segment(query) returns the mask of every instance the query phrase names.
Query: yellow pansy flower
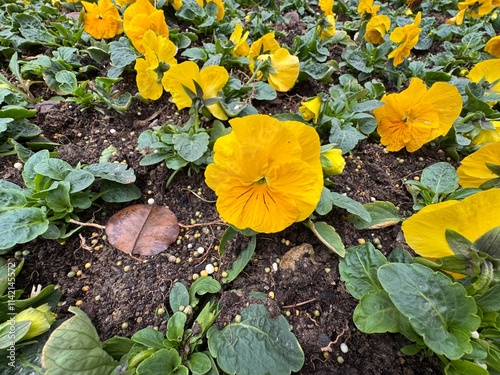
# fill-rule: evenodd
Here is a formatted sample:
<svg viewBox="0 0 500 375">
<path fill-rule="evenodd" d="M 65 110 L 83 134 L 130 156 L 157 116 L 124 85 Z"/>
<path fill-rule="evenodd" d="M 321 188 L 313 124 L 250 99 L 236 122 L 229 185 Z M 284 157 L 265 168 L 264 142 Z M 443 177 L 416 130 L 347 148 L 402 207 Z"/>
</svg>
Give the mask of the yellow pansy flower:
<svg viewBox="0 0 500 375">
<path fill-rule="evenodd" d="M 491 55 L 496 57 L 500 57 L 500 35 L 499 35 L 489 39 L 484 48 L 485 52 L 486 52 Z"/>
<path fill-rule="evenodd" d="M 206 183 L 217 195 L 217 209 L 222 218 L 239 229 L 249 228 L 257 232 L 266 233 L 278 232 L 297 222 L 305 220 L 314 210 L 319 201 L 323 185 L 323 176 L 320 160 L 320 139 L 314 128 L 295 121 L 280 121 L 269 116 L 258 114 L 230 120 L 233 132 L 218 139 L 214 146 L 214 163 L 207 166 L 205 174 Z"/>
<path fill-rule="evenodd" d="M 407 243 L 418 255 L 432 260 L 455 255 L 446 240 L 445 233 L 446 229 L 453 230 L 473 242 L 493 228 L 500 226 L 500 189 L 496 188 L 474 194 L 460 201 L 450 200 L 426 206 L 402 223 L 402 229 Z"/>
<path fill-rule="evenodd" d="M 177 50 L 175 44 L 168 39 L 164 37 L 156 35 L 153 30 L 147 30 L 141 43 L 145 50 L 144 58 L 137 58 L 134 68 L 137 72 L 136 81 L 139 92 L 143 98 L 154 100 L 160 98 L 163 92 L 163 88 L 161 80 L 163 76 L 163 72 L 172 66 L 177 64 L 175 57 Z"/>
<path fill-rule="evenodd" d="M 51 310 L 50 306 L 48 304 L 44 304 L 33 309 L 32 307 L 23 310 L 17 314 L 16 314 L 14 318 L 16 322 L 28 321 L 32 323 L 31 324 L 28 331 L 22 338 L 22 340 L 28 340 L 38 336 L 48 331 L 51 325 L 55 321 L 55 317 Z"/>
<path fill-rule="evenodd" d="M 286 92 L 293 88 L 300 72 L 300 63 L 298 57 L 290 54 L 288 50 L 284 48 L 280 48 L 270 55 L 269 54 L 271 69 L 267 76 L 267 80 L 270 86 L 276 90 L 282 92 Z"/>
<path fill-rule="evenodd" d="M 246 56 L 249 54 L 250 47 L 246 41 L 249 35 L 249 31 L 243 32 L 243 28 L 241 24 L 236 24 L 234 30 L 229 39 L 235 45 L 232 52 L 233 56 L 237 57 Z"/>
<path fill-rule="evenodd" d="M 448 83 L 435 82 L 429 90 L 420 78 L 412 78 L 409 87 L 401 92 L 384 96 L 381 100 L 386 104 L 373 110 L 378 125 L 377 130 L 381 138 L 381 142 L 388 151 L 399 151 L 405 146 L 408 152 L 413 152 L 419 149 L 426 143 L 438 137 L 447 134 L 453 123 L 460 114 L 462 107 L 462 98 L 456 87 Z"/>
<path fill-rule="evenodd" d="M 195 82 L 203 90 L 203 99 L 213 99 L 218 97 L 219 93 L 227 82 L 229 78 L 229 74 L 225 68 L 220 66 L 210 66 L 206 67 L 200 71 L 197 64 L 191 61 L 187 61 L 180 64 L 172 66 L 163 76 L 162 81 L 163 86 L 172 96 L 173 101 L 179 110 L 192 106 L 192 99 L 188 94 L 184 88 L 185 87 L 192 91 L 193 93 L 197 93 Z M 224 121 L 228 118 L 219 101 L 206 105 L 207 109 L 217 118 Z"/>
<path fill-rule="evenodd" d="M 390 28 L 391 22 L 389 17 L 385 15 L 375 15 L 367 22 L 366 29 L 364 36 L 365 40 L 370 43 L 375 44 L 380 44 L 384 42 L 384 36 Z"/>
<path fill-rule="evenodd" d="M 472 68 L 467 76 L 470 80 L 477 83 L 484 79 L 486 81 L 492 84 L 491 90 L 498 92 L 500 95 L 500 59 L 490 59 L 478 63 Z M 495 104 L 494 102 L 489 104 Z"/>
<path fill-rule="evenodd" d="M 119 8 L 120 8 L 127 5 L 135 3 L 136 0 L 115 0 L 116 3 Z"/>
<path fill-rule="evenodd" d="M 249 51 L 248 56 L 251 59 L 263 54 L 271 54 L 281 47 L 275 38 L 274 33 L 270 33 L 266 34 L 257 40 L 253 42 L 251 46 Z"/>
<path fill-rule="evenodd" d="M 81 1 L 86 11 L 84 15 L 84 31 L 86 32 L 96 39 L 100 39 L 104 38 L 107 39 L 112 38 L 123 32 L 122 25 L 122 20 L 118 11 L 113 3 L 109 0 L 99 0 L 98 3 L 90 3 L 85 1 Z"/>
<path fill-rule="evenodd" d="M 480 145 L 495 142 L 500 141 L 500 121 L 490 121 L 495 128 L 496 129 L 483 129 L 473 138 L 471 143 L 474 145 Z"/>
<path fill-rule="evenodd" d="M 334 0 L 319 0 L 318 5 L 322 11 L 323 11 L 325 16 L 331 15 L 334 16 L 333 9 Z"/>
<path fill-rule="evenodd" d="M 417 26 L 420 24 L 421 18 L 421 12 L 419 12 L 415 18 L 414 23 L 406 25 L 402 27 L 397 27 L 391 32 L 390 37 L 391 41 L 399 45 L 388 55 L 388 59 L 393 58 L 393 65 L 396 66 L 403 62 L 403 57 L 408 57 L 412 48 L 418 43 L 419 35 L 422 29 Z"/>
<path fill-rule="evenodd" d="M 497 175 L 487 168 L 486 163 L 500 166 L 500 140 L 483 146 L 475 152 L 469 155 L 462 160 L 461 164 L 457 170 L 460 185 L 465 188 L 479 188 L 484 183 L 498 177 Z"/>
<path fill-rule="evenodd" d="M 322 166 L 325 174 L 330 175 L 338 175 L 342 173 L 345 167 L 346 163 L 345 159 L 342 155 L 342 149 L 331 149 L 326 151 L 321 154 L 323 160 L 326 159 Z"/>
<path fill-rule="evenodd" d="M 336 24 L 335 16 L 333 15 L 327 15 L 321 22 L 317 27 L 317 32 L 319 36 L 320 40 L 326 39 L 334 36 L 336 32 L 336 27 L 335 22 Z"/>
<path fill-rule="evenodd" d="M 307 122 L 312 120 L 315 125 L 318 120 L 320 114 L 321 108 L 323 101 L 321 95 L 317 96 L 301 103 L 301 107 L 300 105 L 299 110 L 301 112 L 302 116 Z"/>
<path fill-rule="evenodd" d="M 368 14 L 372 16 L 372 17 L 376 15 L 380 7 L 380 5 L 373 6 L 373 0 L 360 0 L 356 11 L 362 15 Z"/>
<path fill-rule="evenodd" d="M 134 47 L 144 55 L 145 50 L 142 44 L 142 40 L 147 30 L 153 30 L 157 35 L 169 38 L 169 30 L 165 20 L 163 10 L 157 9 L 147 0 L 137 0 L 134 4 L 130 5 L 124 12 L 124 30 Z"/>
</svg>

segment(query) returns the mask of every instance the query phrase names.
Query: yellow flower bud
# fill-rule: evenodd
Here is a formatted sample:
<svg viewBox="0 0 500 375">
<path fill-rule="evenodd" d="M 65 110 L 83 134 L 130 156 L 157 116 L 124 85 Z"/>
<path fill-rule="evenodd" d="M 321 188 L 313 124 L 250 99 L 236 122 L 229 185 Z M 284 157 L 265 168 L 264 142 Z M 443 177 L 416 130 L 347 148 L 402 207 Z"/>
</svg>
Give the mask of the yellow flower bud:
<svg viewBox="0 0 500 375">
<path fill-rule="evenodd" d="M 321 156 L 322 167 L 324 172 L 329 175 L 338 175 L 342 173 L 346 164 L 345 160 L 342 155 L 342 149 L 331 149 L 322 153 Z"/>
<path fill-rule="evenodd" d="M 42 334 L 49 330 L 50 326 L 55 320 L 55 315 L 51 312 L 51 308 L 48 304 L 44 304 L 36 308 L 31 307 L 20 312 L 14 318 L 16 322 L 26 321 L 30 321 L 31 325 L 28 331 L 25 336 L 23 336 L 22 340 L 27 340 L 33 338 Z"/>
</svg>

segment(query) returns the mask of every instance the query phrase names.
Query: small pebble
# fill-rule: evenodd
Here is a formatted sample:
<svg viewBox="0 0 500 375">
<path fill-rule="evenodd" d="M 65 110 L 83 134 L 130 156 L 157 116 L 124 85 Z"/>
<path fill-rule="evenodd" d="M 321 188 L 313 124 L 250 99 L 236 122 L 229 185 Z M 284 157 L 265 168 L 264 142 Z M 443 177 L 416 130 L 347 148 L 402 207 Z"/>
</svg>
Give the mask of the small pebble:
<svg viewBox="0 0 500 375">
<path fill-rule="evenodd" d="M 96 302 L 101 300 L 101 297 L 102 296 L 98 295 L 94 297 L 94 299 Z"/>
<path fill-rule="evenodd" d="M 325 273 L 330 273 L 331 272 L 331 268 L 326 268 L 324 269 Z"/>
<path fill-rule="evenodd" d="M 203 254 L 205 251 L 204 247 L 200 247 L 202 246 L 198 247 L 197 251 L 199 254 Z"/>
<path fill-rule="evenodd" d="M 76 273 L 76 277 L 77 275 L 78 277 L 82 275 L 84 273 L 80 270 L 79 269 Z"/>
<path fill-rule="evenodd" d="M 153 205 L 155 202 L 154 198 L 149 198 L 147 202 L 148 202 L 149 205 Z"/>
<path fill-rule="evenodd" d="M 75 306 L 77 306 L 77 307 L 82 305 L 83 303 L 83 301 L 82 300 L 78 300 L 75 302 Z"/>
<path fill-rule="evenodd" d="M 214 268 L 213 264 L 207 264 L 205 268 L 205 271 L 209 274 L 213 274 L 215 271 L 215 266 Z"/>
<path fill-rule="evenodd" d="M 228 277 L 228 273 L 225 271 L 224 270 L 221 274 L 221 275 L 223 278 L 227 278 Z"/>
<path fill-rule="evenodd" d="M 18 170 L 21 170 L 23 168 L 23 164 L 19 162 L 15 162 L 17 163 L 14 163 L 14 168 Z"/>
<path fill-rule="evenodd" d="M 67 273 L 67 277 L 71 278 L 75 276 L 77 274 L 73 271 L 71 271 Z"/>
<path fill-rule="evenodd" d="M 362 238 L 358 238 L 360 239 L 357 239 L 358 244 L 359 244 L 361 245 L 366 243 L 366 241 Z"/>
<path fill-rule="evenodd" d="M 127 324 L 129 323 L 124 322 L 123 324 L 122 322 L 121 328 L 123 329 L 127 329 L 129 325 Z"/>
<path fill-rule="evenodd" d="M 277 272 L 278 270 L 278 265 L 275 261 L 272 265 L 272 268 L 274 272 Z"/>
<path fill-rule="evenodd" d="M 91 263 L 89 262 L 87 263 L 86 263 L 84 267 L 87 269 L 89 269 L 91 267 Z"/>
<path fill-rule="evenodd" d="M 347 344 L 343 343 L 341 343 L 340 348 L 340 349 L 343 353 L 347 353 L 349 349 L 348 348 Z"/>
<path fill-rule="evenodd" d="M 124 266 L 123 271 L 125 272 L 129 272 L 131 268 L 128 264 L 127 266 Z"/>
<path fill-rule="evenodd" d="M 110 133 L 113 134 L 117 133 L 116 132 L 116 130 L 114 129 L 110 129 Z"/>
<path fill-rule="evenodd" d="M 338 356 L 337 359 L 337 361 L 339 364 L 343 364 L 344 362 L 344 358 L 342 356 Z"/>
<path fill-rule="evenodd" d="M 27 256 L 31 253 L 30 252 L 29 250 L 23 250 L 21 254 L 23 255 L 21 256 Z"/>
<path fill-rule="evenodd" d="M 201 272 L 200 270 L 200 276 L 203 277 L 204 277 L 208 276 L 208 272 L 206 270 L 202 270 Z"/>
<path fill-rule="evenodd" d="M 242 320 L 242 316 L 238 314 L 238 316 L 237 314 L 234 318 L 235 323 L 240 323 Z"/>
</svg>

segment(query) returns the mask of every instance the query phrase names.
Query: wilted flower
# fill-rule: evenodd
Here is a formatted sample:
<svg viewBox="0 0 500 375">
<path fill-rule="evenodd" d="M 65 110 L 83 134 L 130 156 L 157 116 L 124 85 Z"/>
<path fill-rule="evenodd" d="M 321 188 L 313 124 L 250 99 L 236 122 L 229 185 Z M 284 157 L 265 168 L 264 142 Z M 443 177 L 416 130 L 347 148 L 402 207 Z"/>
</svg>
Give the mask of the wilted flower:
<svg viewBox="0 0 500 375">
<path fill-rule="evenodd" d="M 402 27 L 397 27 L 390 33 L 390 38 L 393 43 L 398 43 L 397 48 L 392 51 L 388 56 L 389 59 L 393 57 L 393 65 L 396 66 L 403 62 L 403 57 L 408 57 L 412 48 L 418 43 L 419 35 L 422 29 L 417 26 L 420 24 L 421 18 L 421 13 L 419 12 L 415 18 L 414 23 L 406 25 Z"/>
<path fill-rule="evenodd" d="M 163 92 L 162 80 L 163 74 L 169 67 L 177 64 L 175 57 L 177 50 L 175 44 L 168 39 L 164 37 L 156 35 L 152 30 L 147 30 L 141 43 L 145 50 L 144 58 L 137 58 L 134 68 L 137 72 L 136 80 L 139 92 L 143 98 L 154 100 L 160 98 Z"/>
<path fill-rule="evenodd" d="M 477 83 L 483 80 L 491 84 L 491 90 L 495 91 L 500 95 L 500 59 L 490 59 L 478 63 L 472 68 L 467 76 L 470 80 Z M 495 104 L 494 102 L 489 104 Z"/>
<path fill-rule="evenodd" d="M 313 128 L 297 121 L 280 121 L 269 116 L 259 114 L 229 120 L 233 129 L 231 133 L 219 138 L 214 145 L 214 164 L 208 165 L 205 174 L 207 184 L 217 195 L 217 209 L 222 218 L 239 229 L 249 228 L 257 232 L 268 233 L 279 232 L 292 224 L 306 219 L 314 210 L 319 201 L 323 185 L 323 176 L 320 160 L 320 145 L 319 136 Z"/>
<path fill-rule="evenodd" d="M 460 185 L 465 188 L 478 188 L 483 184 L 495 178 L 499 177 L 488 168 L 486 163 L 500 166 L 500 140 L 483 146 L 475 152 L 469 155 L 463 159 L 460 166 L 457 170 Z"/>
<path fill-rule="evenodd" d="M 441 258 L 455 254 L 446 240 L 445 233 L 447 229 L 455 231 L 473 242 L 490 230 L 500 225 L 500 189 L 495 188 L 474 194 L 460 201 L 450 200 L 426 206 L 402 223 L 402 229 L 407 243 L 413 250 L 424 258 L 435 259 Z"/>
<path fill-rule="evenodd" d="M 157 35 L 169 38 L 169 30 L 165 20 L 163 10 L 157 9 L 147 0 L 137 0 L 134 4 L 130 5 L 124 12 L 124 30 L 134 47 L 144 55 L 145 50 L 141 43 L 147 30 L 153 30 Z"/>
<path fill-rule="evenodd" d="M 190 60 L 177 65 L 171 66 L 169 70 L 164 73 L 162 80 L 163 87 L 171 94 L 174 102 L 179 110 L 192 106 L 193 98 L 186 92 L 186 88 L 196 95 L 198 93 L 197 86 L 202 90 L 202 99 L 208 100 L 211 99 L 216 101 L 204 105 L 217 119 L 226 120 L 227 116 L 217 98 L 220 92 L 229 79 L 229 75 L 224 67 L 214 65 L 206 67 L 200 71 L 198 65 Z"/>
<path fill-rule="evenodd" d="M 364 36 L 365 40 L 370 43 L 375 44 L 380 44 L 384 42 L 384 36 L 390 28 L 391 22 L 389 17 L 385 15 L 376 15 L 371 17 L 366 26 L 366 30 Z"/>
<path fill-rule="evenodd" d="M 243 32 L 243 28 L 241 24 L 236 24 L 235 28 L 233 32 L 230 37 L 230 41 L 235 45 L 232 52 L 233 56 L 239 57 L 242 56 L 248 56 L 250 48 L 246 41 L 249 35 L 249 31 Z"/>
<path fill-rule="evenodd" d="M 301 102 L 301 106 L 299 108 L 300 113 L 301 111 L 302 116 L 307 122 L 312 120 L 315 125 L 318 120 L 320 114 L 321 108 L 323 102 L 321 94 L 317 96 L 313 98 L 303 102 Z"/>
<path fill-rule="evenodd" d="M 51 325 L 55 321 L 55 317 L 51 310 L 50 306 L 48 304 L 44 304 L 33 309 L 32 307 L 23 310 L 17 314 L 14 318 L 16 322 L 28 321 L 32 323 L 31 324 L 28 331 L 22 338 L 22 340 L 27 340 L 38 336 L 48 331 Z"/>
<path fill-rule="evenodd" d="M 325 16 L 334 15 L 333 10 L 333 8 L 334 0 L 319 0 L 318 4 L 319 8 L 323 11 Z"/>
<path fill-rule="evenodd" d="M 104 38 L 107 39 L 112 38 L 123 32 L 122 25 L 122 20 L 118 11 L 113 3 L 109 0 L 99 0 L 98 3 L 90 3 L 85 1 L 81 1 L 86 11 L 84 15 L 84 31 L 86 32 L 96 39 L 100 39 Z"/>
<path fill-rule="evenodd" d="M 335 22 L 335 17 L 332 13 L 331 15 L 327 15 L 323 20 L 321 20 L 317 27 L 317 32 L 319 36 L 320 40 L 321 40 L 335 36 L 336 30 Z"/>
<path fill-rule="evenodd" d="M 489 39 L 484 48 L 485 52 L 486 52 L 491 55 L 496 57 L 500 57 L 500 35 L 499 35 Z"/>
<path fill-rule="evenodd" d="M 342 173 L 346 164 L 344 157 L 342 155 L 342 149 L 331 149 L 321 153 L 321 157 L 323 172 L 328 175 L 338 175 Z"/>
<path fill-rule="evenodd" d="M 435 82 L 429 90 L 420 78 L 413 78 L 408 88 L 400 93 L 388 94 L 380 100 L 386 104 L 372 111 L 377 120 L 378 126 L 377 130 L 381 138 L 381 143 L 390 151 L 398 151 L 405 147 L 409 153 L 419 149 L 426 143 L 440 136 L 447 134 L 454 122 L 460 114 L 462 107 L 462 98 L 456 87 L 448 83 Z"/>
</svg>

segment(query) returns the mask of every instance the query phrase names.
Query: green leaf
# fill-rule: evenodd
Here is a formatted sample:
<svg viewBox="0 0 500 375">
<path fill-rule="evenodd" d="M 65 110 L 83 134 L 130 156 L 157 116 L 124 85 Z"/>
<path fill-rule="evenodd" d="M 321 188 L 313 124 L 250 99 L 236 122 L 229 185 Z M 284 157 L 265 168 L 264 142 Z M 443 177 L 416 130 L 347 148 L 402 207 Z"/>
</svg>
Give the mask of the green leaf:
<svg viewBox="0 0 500 375">
<path fill-rule="evenodd" d="M 51 186 L 56 188 L 50 190 L 46 195 L 45 199 L 47 206 L 55 212 L 73 212 L 73 206 L 72 206 L 69 193 L 70 189 L 70 183 L 66 181 L 57 181 Z"/>
<path fill-rule="evenodd" d="M 500 225 L 490 230 L 479 238 L 474 242 L 474 247 L 480 251 L 486 253 L 495 259 L 500 259 L 500 246 L 499 248 L 500 240 Z"/>
<path fill-rule="evenodd" d="M 378 278 L 383 287 L 389 294 L 392 301 L 401 313 L 409 318 L 411 326 L 423 339 L 426 345 L 437 354 L 444 355 L 450 359 L 458 359 L 473 350 L 470 341 L 470 332 L 477 330 L 481 319 L 476 315 L 477 309 L 474 299 L 467 295 L 465 288 L 460 284 L 451 281 L 450 278 L 441 273 L 437 273 L 426 267 L 419 264 L 392 263 L 381 266 L 378 272 Z"/>
<path fill-rule="evenodd" d="M 188 375 L 190 371 L 184 366 L 180 364 L 182 360 L 176 349 L 170 348 L 172 349 L 163 349 L 159 350 L 152 355 L 141 362 L 137 368 L 137 375 L 156 375 L 160 374 L 177 375 Z"/>
<path fill-rule="evenodd" d="M 36 111 L 27 109 L 24 107 L 16 105 L 5 105 L 7 106 L 3 106 L 0 110 L 0 118 L 10 118 L 15 120 L 19 120 L 27 118 L 32 117 L 36 115 Z M 10 120 L 9 123 L 11 122 Z"/>
<path fill-rule="evenodd" d="M 76 89 L 78 85 L 77 80 L 75 73 L 72 72 L 67 70 L 61 70 L 63 71 L 58 71 L 55 75 L 55 79 L 59 84 L 59 90 L 64 94 L 69 94 L 73 93 Z"/>
<path fill-rule="evenodd" d="M 342 149 L 342 153 L 344 154 L 352 150 L 357 145 L 358 141 L 365 137 L 360 133 L 351 125 L 347 125 L 342 127 L 334 121 L 330 131 L 329 142 L 336 144 L 336 147 Z"/>
<path fill-rule="evenodd" d="M 365 221 L 370 221 L 371 217 L 367 210 L 363 206 L 363 205 L 356 201 L 344 195 L 332 191 L 332 196 L 334 200 L 333 203 L 335 206 L 346 209 L 347 211 Z"/>
<path fill-rule="evenodd" d="M 259 81 L 254 84 L 254 99 L 259 100 L 268 100 L 268 101 L 276 99 L 277 95 L 277 93 L 275 89 L 265 82 Z"/>
<path fill-rule="evenodd" d="M 37 173 L 55 180 L 61 181 L 65 179 L 66 175 L 74 169 L 70 164 L 60 159 L 50 158 L 42 160 L 34 166 L 34 171 Z"/>
<path fill-rule="evenodd" d="M 42 355 L 42 363 L 48 374 L 55 375 L 65 375 L 69 374 L 82 375 L 92 375 L 97 374 L 104 375 L 111 374 L 118 364 L 113 358 L 104 351 L 98 335 L 95 329 L 87 315 L 79 309 L 71 306 L 68 310 L 75 315 L 62 323 L 52 334 L 43 348 Z"/>
<path fill-rule="evenodd" d="M 4 212 L 0 214 L 0 249 L 7 249 L 17 244 L 29 242 L 45 232 L 48 228 L 49 222 L 44 211 L 39 208 L 20 208 L 20 209 Z"/>
<path fill-rule="evenodd" d="M 340 275 L 351 295 L 357 299 L 361 299 L 363 295 L 372 291 L 382 290 L 382 287 L 378 279 L 377 272 L 380 267 L 388 262 L 385 257 L 380 251 L 375 249 L 371 243 L 366 244 L 354 247 L 348 248 L 346 252 L 346 256 L 340 260 L 339 267 Z"/>
<path fill-rule="evenodd" d="M 490 287 L 487 291 L 480 295 L 475 294 L 473 297 L 475 298 L 477 306 L 480 308 L 483 313 L 496 312 L 500 311 L 500 284 L 495 284 L 494 286 Z"/>
<path fill-rule="evenodd" d="M 477 364 L 466 360 L 454 360 L 449 362 L 446 366 L 444 370 L 444 375 L 488 375 L 491 373 L 487 370 Z"/>
<path fill-rule="evenodd" d="M 304 361 L 304 354 L 296 338 L 290 330 L 288 322 L 281 314 L 275 321 L 270 317 L 264 306 L 253 304 L 241 312 L 242 318 L 241 323 L 233 323 L 227 326 L 220 332 L 215 325 L 207 333 L 209 349 L 212 356 L 216 358 L 218 366 L 227 374 L 250 375 L 287 375 L 294 371 L 298 371 L 302 368 Z"/>
<path fill-rule="evenodd" d="M 189 304 L 194 308 L 199 303 L 199 299 L 195 295 L 204 295 L 208 293 L 214 294 L 220 292 L 221 286 L 219 282 L 211 277 L 205 276 L 206 277 L 201 277 L 196 280 L 191 286 L 189 290 Z"/>
<path fill-rule="evenodd" d="M 207 373 L 211 369 L 212 365 L 210 358 L 206 354 L 199 352 L 195 352 L 190 355 L 187 361 L 187 365 L 193 375 L 202 375 Z"/>
<path fill-rule="evenodd" d="M 326 247 L 341 257 L 345 257 L 345 247 L 340 237 L 334 228 L 325 222 L 313 222 L 312 220 L 308 220 L 305 224 Z"/>
<path fill-rule="evenodd" d="M 420 181 L 431 190 L 437 194 L 448 194 L 454 191 L 459 187 L 458 180 L 458 175 L 453 166 L 446 162 L 439 162 L 428 167 L 423 170 Z M 437 203 L 437 197 L 435 201 Z"/>
<path fill-rule="evenodd" d="M 394 305 L 386 291 L 382 289 L 378 290 L 373 290 L 363 295 L 360 300 L 354 311 L 353 320 L 357 328 L 364 333 L 382 333 L 389 332 L 393 333 L 400 332 L 400 319 L 404 317 Z"/>
<path fill-rule="evenodd" d="M 162 349 L 164 348 L 163 343 L 164 337 L 162 333 L 150 327 L 147 327 L 136 332 L 131 338 L 135 342 L 143 345 L 149 348 Z"/>
<path fill-rule="evenodd" d="M 179 154 L 182 158 L 189 162 L 194 162 L 203 156 L 203 155 L 208 149 L 209 140 L 209 136 L 205 131 L 200 133 L 196 133 L 191 136 L 188 133 L 174 134 L 172 138 L 174 144 L 174 148 Z"/>
<path fill-rule="evenodd" d="M 70 193 L 73 193 L 81 191 L 91 186 L 95 179 L 93 175 L 89 172 L 84 170 L 78 169 L 73 170 L 65 176 L 64 181 L 70 182 Z"/>
<path fill-rule="evenodd" d="M 363 220 L 360 216 L 349 215 L 347 220 L 354 224 L 357 229 L 379 229 L 394 225 L 401 221 L 402 219 L 399 215 L 395 206 L 390 202 L 376 201 L 378 202 L 369 203 L 362 205 L 369 214 L 371 220 Z"/>
<path fill-rule="evenodd" d="M 176 311 L 170 318 L 167 323 L 167 328 L 166 337 L 169 341 L 174 342 L 180 343 L 182 341 L 184 333 L 184 326 L 187 320 L 187 316 L 184 312 Z"/>
<path fill-rule="evenodd" d="M 89 172 L 96 177 L 101 178 L 105 180 L 117 182 L 121 184 L 130 184 L 136 181 L 136 177 L 132 169 L 128 169 L 127 165 L 119 163 L 110 163 L 103 163 L 91 164 L 83 169 Z"/>
<path fill-rule="evenodd" d="M 445 237 L 448 244 L 455 254 L 459 255 L 469 256 L 473 243 L 465 237 L 459 233 L 455 231 L 450 229 L 446 229 L 445 233 Z"/>
<path fill-rule="evenodd" d="M 233 263 L 230 269 L 227 269 L 226 271 L 228 275 L 227 277 L 222 279 L 222 282 L 226 284 L 234 280 L 241 272 L 246 266 L 250 260 L 254 253 L 256 245 L 256 235 L 252 235 L 249 242 L 247 247 L 241 250 L 239 256 Z M 221 244 L 225 235 L 229 233 L 230 237 L 229 227 L 224 234 L 223 238 L 221 240 Z M 233 236 L 236 234 L 235 232 Z"/>
<path fill-rule="evenodd" d="M 190 301 L 188 289 L 180 282 L 176 282 L 170 290 L 169 299 L 170 306 L 173 312 L 178 312 L 180 306 L 188 306 Z"/>
<path fill-rule="evenodd" d="M 114 336 L 109 339 L 104 341 L 102 344 L 103 349 L 115 360 L 119 360 L 130 351 L 134 344 L 134 342 L 129 338 L 118 336 Z"/>
<path fill-rule="evenodd" d="M 26 197 L 21 190 L 12 188 L 0 188 L 0 212 L 8 210 L 13 210 L 23 208 L 27 203 Z"/>
<path fill-rule="evenodd" d="M 103 180 L 100 184 L 100 189 L 102 193 L 101 198 L 105 201 L 111 203 L 117 203 L 128 202 L 137 199 L 141 197 L 141 193 L 137 186 L 133 184 L 124 185 L 120 183 L 113 181 L 107 180 Z"/>
<path fill-rule="evenodd" d="M 25 321 L 15 322 L 14 326 L 10 321 L 7 321 L 0 325 L 0 350 L 9 348 L 12 344 L 12 342 L 16 343 L 28 332 L 30 327 L 32 323 L 31 321 Z"/>
<path fill-rule="evenodd" d="M 332 209 L 333 208 L 334 198 L 333 194 L 327 187 L 323 187 L 321 194 L 320 199 L 315 209 L 316 212 L 320 215 L 325 215 L 329 213 Z"/>
<path fill-rule="evenodd" d="M 34 189 L 35 187 L 34 179 L 35 179 L 37 173 L 34 169 L 36 165 L 37 165 L 43 161 L 50 158 L 50 154 L 48 150 L 41 150 L 36 153 L 29 158 L 26 162 L 23 170 L 22 175 L 25 185 L 29 188 Z"/>
</svg>

